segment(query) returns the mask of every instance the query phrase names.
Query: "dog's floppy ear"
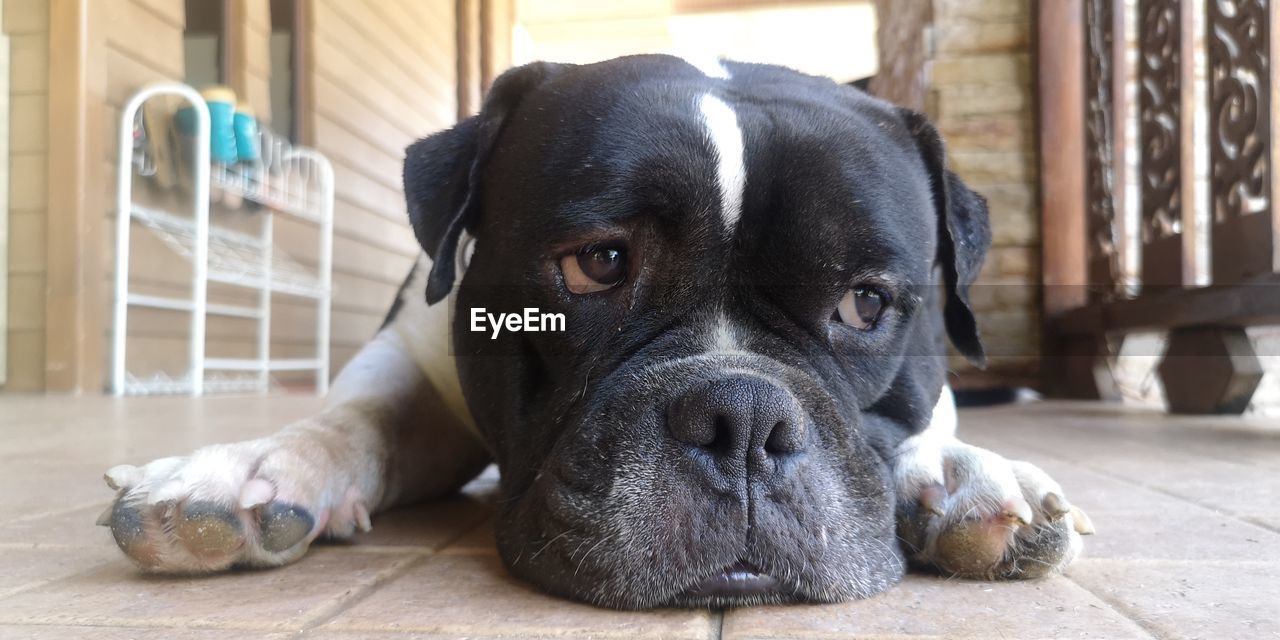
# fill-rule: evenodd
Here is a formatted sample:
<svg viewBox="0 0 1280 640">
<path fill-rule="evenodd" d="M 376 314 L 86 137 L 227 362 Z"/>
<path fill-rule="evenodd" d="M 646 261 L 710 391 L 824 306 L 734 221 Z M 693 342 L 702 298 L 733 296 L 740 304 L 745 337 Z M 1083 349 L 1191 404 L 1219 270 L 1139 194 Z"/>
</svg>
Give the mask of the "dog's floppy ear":
<svg viewBox="0 0 1280 640">
<path fill-rule="evenodd" d="M 969 299 L 969 288 L 978 276 L 991 241 L 988 209 L 984 198 L 971 190 L 947 167 L 946 154 L 941 136 L 922 114 L 902 108 L 902 114 L 929 171 L 933 198 L 939 219 L 939 248 L 937 260 L 943 272 L 946 295 L 944 314 L 946 329 L 953 345 L 972 363 L 980 367 L 985 366 L 986 359 L 977 324 Z"/>
<path fill-rule="evenodd" d="M 479 114 L 461 121 L 452 128 L 419 140 L 407 148 L 403 171 L 403 180 L 410 222 L 419 243 L 432 259 L 433 263 L 426 289 L 427 302 L 432 305 L 447 296 L 457 275 L 455 257 L 462 232 L 476 224 L 480 205 L 479 187 L 482 171 L 508 115 L 528 92 L 569 65 L 536 62 L 509 70 L 496 79 L 483 103 Z"/>
</svg>

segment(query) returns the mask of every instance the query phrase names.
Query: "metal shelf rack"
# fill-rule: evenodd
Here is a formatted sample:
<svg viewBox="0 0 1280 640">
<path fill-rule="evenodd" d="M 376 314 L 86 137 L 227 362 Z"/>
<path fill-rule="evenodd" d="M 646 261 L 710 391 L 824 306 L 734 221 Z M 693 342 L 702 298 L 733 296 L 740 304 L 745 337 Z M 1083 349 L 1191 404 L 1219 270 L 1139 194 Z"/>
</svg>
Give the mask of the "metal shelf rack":
<svg viewBox="0 0 1280 640">
<path fill-rule="evenodd" d="M 196 90 L 181 83 L 158 83 L 143 88 L 124 107 L 120 122 L 117 195 L 115 285 L 111 389 L 114 395 L 178 394 L 262 391 L 270 389 L 270 374 L 275 371 L 314 371 L 317 392 L 326 392 L 329 378 L 329 356 L 334 180 L 331 164 L 318 151 L 294 146 L 265 130 L 261 134 L 261 159 L 251 163 L 223 164 L 210 162 L 210 121 L 206 102 Z M 183 214 L 142 205 L 133 200 L 133 178 L 152 162 L 144 150 L 134 149 L 134 127 L 147 100 L 164 95 L 178 96 L 194 108 L 194 134 L 191 139 L 191 212 Z M 130 372 L 127 367 L 128 313 L 130 306 L 190 312 L 189 367 L 184 375 Z M 173 253 L 192 264 L 190 297 L 170 297 L 130 292 L 129 271 L 130 240 L 135 228 L 153 234 Z M 285 359 L 271 358 L 271 306 L 274 294 L 297 296 L 316 301 L 316 341 L 314 357 Z M 209 314 L 256 320 L 256 358 L 211 358 L 206 355 L 206 319 Z M 279 213 L 318 227 L 318 267 L 307 268 L 274 246 L 274 218 Z M 261 205 L 258 235 L 213 224 L 210 218 L 210 188 Z M 210 281 L 257 291 L 257 305 L 218 304 L 207 301 Z"/>
</svg>

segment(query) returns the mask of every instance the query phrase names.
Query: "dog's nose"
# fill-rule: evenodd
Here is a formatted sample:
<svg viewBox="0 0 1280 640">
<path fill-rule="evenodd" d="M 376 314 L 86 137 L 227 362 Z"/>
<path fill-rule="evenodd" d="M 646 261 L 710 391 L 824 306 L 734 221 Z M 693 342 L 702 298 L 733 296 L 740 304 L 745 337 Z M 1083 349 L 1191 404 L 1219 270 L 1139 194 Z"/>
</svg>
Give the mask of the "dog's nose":
<svg viewBox="0 0 1280 640">
<path fill-rule="evenodd" d="M 749 462 L 758 463 L 801 451 L 805 445 L 806 422 L 803 411 L 794 396 L 776 383 L 760 377 L 742 375 L 722 378 L 695 386 L 676 399 L 670 406 L 668 414 L 668 429 L 675 440 L 711 455 L 719 463 Z"/>
</svg>

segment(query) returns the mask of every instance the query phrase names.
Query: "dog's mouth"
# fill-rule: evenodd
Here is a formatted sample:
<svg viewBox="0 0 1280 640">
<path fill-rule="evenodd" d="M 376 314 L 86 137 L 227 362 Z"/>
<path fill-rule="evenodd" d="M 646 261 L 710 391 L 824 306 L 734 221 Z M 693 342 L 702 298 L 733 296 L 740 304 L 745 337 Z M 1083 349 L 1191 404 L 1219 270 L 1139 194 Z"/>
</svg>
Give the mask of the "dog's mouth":
<svg viewBox="0 0 1280 640">
<path fill-rule="evenodd" d="M 748 562 L 741 560 L 698 582 L 681 594 L 683 598 L 708 599 L 718 601 L 747 599 L 764 597 L 778 592 L 780 584 L 776 578 L 762 572 L 756 567 Z"/>
</svg>

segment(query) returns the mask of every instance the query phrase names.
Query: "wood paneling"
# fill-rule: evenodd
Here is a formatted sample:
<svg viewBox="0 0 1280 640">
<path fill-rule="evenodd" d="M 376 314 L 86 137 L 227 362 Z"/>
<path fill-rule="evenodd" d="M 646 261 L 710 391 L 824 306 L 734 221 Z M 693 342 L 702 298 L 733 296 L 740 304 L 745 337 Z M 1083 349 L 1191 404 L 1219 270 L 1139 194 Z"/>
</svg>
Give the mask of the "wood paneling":
<svg viewBox="0 0 1280 640">
<path fill-rule="evenodd" d="M 11 205 L 16 235 L 14 304 L 32 304 L 8 333 L 10 359 L 31 365 L 11 369 L 9 389 L 102 389 L 101 352 L 110 333 L 109 320 L 116 136 L 120 105 L 149 81 L 183 79 L 183 0 L 24 0 L 5 2 L 5 25 L 13 44 L 12 91 L 15 99 L 15 141 Z M 298 72 L 309 110 L 297 115 L 307 141 L 332 159 L 336 173 L 332 354 L 335 373 L 376 330 L 419 249 L 408 226 L 400 180 L 403 151 L 413 141 L 452 124 L 457 113 L 455 20 L 453 2 L 404 0 L 303 0 L 309 33 L 300 33 L 307 56 Z M 239 17 L 238 90 L 264 119 L 269 118 L 270 20 L 265 1 L 231 0 Z M 132 368 L 154 364 L 176 373 L 186 367 L 185 324 L 174 312 L 133 309 L 130 318 Z M 139 292 L 185 296 L 190 267 L 143 231 L 135 230 L 131 262 Z M 273 349 L 284 355 L 299 355 L 315 332 L 313 301 L 280 295 L 272 325 Z M 57 87 L 66 94 L 56 106 L 49 100 L 49 1 L 84 12 L 85 23 L 57 29 L 64 39 L 52 50 L 82 52 L 63 61 Z M 61 114 L 68 116 L 63 154 L 78 160 L 82 190 L 49 185 L 50 147 L 40 134 Z M 244 320 L 210 317 L 210 355 L 253 355 L 252 325 Z M 280 216 L 275 235 L 282 249 L 304 264 L 315 263 L 315 229 Z M 247 301 L 244 290 L 212 285 L 210 301 Z M 51 198 L 59 198 L 60 230 L 48 234 L 44 222 Z M 141 199 L 179 203 L 175 194 L 160 194 L 144 186 L 135 190 Z M 63 325 L 53 327 L 55 310 L 69 310 Z M 45 363 L 58 356 L 56 375 L 46 376 Z M 64 348 L 63 336 L 79 336 L 71 348 Z M 56 279 L 46 272 L 50 262 L 58 263 Z"/>
<path fill-rule="evenodd" d="M 108 45 L 127 53 L 137 61 L 147 65 L 173 79 L 181 79 L 184 74 L 184 55 L 182 39 L 182 27 L 168 22 L 136 0 L 105 0 L 103 27 Z"/>
<path fill-rule="evenodd" d="M 7 379 L 2 389 L 12 391 L 34 391 L 44 388 L 45 371 L 45 318 L 47 183 L 49 43 L 49 8 L 47 0 L 5 1 L 4 28 L 10 43 L 9 184 L 8 326 L 6 335 L 0 335 L 7 343 Z"/>
<path fill-rule="evenodd" d="M 385 2 L 345 3 L 315 0 L 315 120 L 314 145 L 334 161 L 337 184 L 335 259 L 335 309 L 341 304 L 364 309 L 377 309 L 378 321 L 418 249 L 408 226 L 399 178 L 404 148 L 414 140 L 451 124 L 455 115 L 452 7 L 444 3 Z M 378 281 L 385 286 L 373 291 L 353 278 Z M 335 342 L 343 329 L 334 324 Z"/>
</svg>

